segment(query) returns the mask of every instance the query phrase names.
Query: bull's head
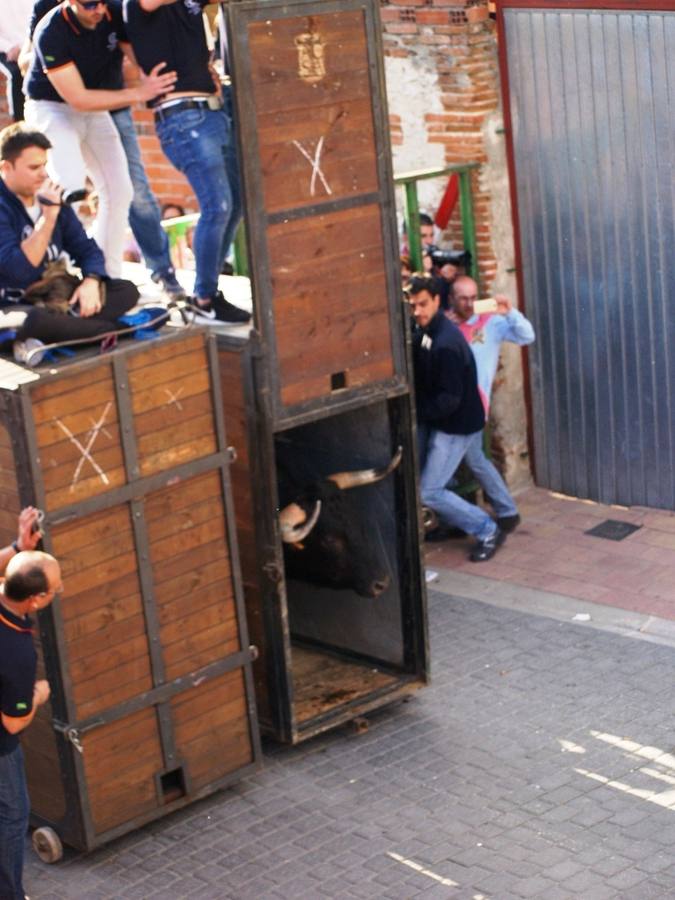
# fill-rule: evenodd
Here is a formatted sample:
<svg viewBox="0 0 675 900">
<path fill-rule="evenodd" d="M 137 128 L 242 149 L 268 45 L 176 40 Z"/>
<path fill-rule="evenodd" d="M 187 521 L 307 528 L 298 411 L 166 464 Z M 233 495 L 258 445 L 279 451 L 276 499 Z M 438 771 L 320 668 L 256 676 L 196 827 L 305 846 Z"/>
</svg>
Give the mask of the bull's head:
<svg viewBox="0 0 675 900">
<path fill-rule="evenodd" d="M 375 483 L 387 477 L 400 463 L 403 450 L 400 446 L 389 464 L 379 469 L 338 472 L 298 492 L 293 501 L 280 511 L 279 518 L 282 538 L 284 542 L 287 575 L 316 584 L 336 588 L 351 588 L 364 597 L 375 598 L 389 586 L 390 576 L 376 559 L 369 523 L 354 521 L 344 497 L 344 492 L 353 488 Z"/>
</svg>

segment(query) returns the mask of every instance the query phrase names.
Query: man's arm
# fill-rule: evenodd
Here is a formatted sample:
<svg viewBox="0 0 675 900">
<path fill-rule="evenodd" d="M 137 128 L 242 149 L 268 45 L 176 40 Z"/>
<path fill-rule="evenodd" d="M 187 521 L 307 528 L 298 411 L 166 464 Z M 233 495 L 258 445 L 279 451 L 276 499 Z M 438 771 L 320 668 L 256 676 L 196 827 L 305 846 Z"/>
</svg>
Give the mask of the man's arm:
<svg viewBox="0 0 675 900">
<path fill-rule="evenodd" d="M 74 62 L 52 70 L 45 70 L 51 84 L 67 104 L 78 111 L 86 112 L 116 110 L 124 108 L 138 102 L 144 103 L 172 90 L 177 77 L 175 72 L 160 73 L 166 64 L 162 62 L 156 65 L 148 75 L 141 73 L 139 86 L 117 90 L 87 89 Z"/>
<path fill-rule="evenodd" d="M 11 734 L 18 734 L 30 725 L 34 718 L 38 708 L 48 701 L 50 694 L 50 686 L 46 680 L 39 680 L 34 683 L 32 702 L 32 707 L 30 711 L 27 715 L 19 717 L 7 715 L 3 712 L 0 716 L 3 727 Z"/>
<path fill-rule="evenodd" d="M 510 298 L 504 295 L 495 295 L 495 300 L 497 304 L 497 314 L 490 321 L 495 323 L 499 330 L 499 336 L 501 340 L 512 342 L 522 346 L 530 344 L 536 339 L 533 327 L 529 321 L 521 312 L 514 308 Z"/>
<path fill-rule="evenodd" d="M 4 548 L 0 549 L 0 572 L 4 572 L 9 562 L 17 552 L 30 550 L 34 550 L 42 537 L 42 534 L 39 529 L 33 531 L 33 525 L 38 521 L 38 510 L 34 507 L 30 506 L 23 509 L 19 516 L 17 537 L 15 543 Z"/>
<path fill-rule="evenodd" d="M 40 203 L 41 209 L 41 214 L 31 234 L 21 242 L 20 247 L 25 256 L 32 266 L 36 268 L 40 267 L 43 261 L 53 234 L 60 208 L 61 196 L 61 188 L 51 180 L 47 180 L 40 189 L 39 194 L 52 202 L 53 205 Z"/>
</svg>

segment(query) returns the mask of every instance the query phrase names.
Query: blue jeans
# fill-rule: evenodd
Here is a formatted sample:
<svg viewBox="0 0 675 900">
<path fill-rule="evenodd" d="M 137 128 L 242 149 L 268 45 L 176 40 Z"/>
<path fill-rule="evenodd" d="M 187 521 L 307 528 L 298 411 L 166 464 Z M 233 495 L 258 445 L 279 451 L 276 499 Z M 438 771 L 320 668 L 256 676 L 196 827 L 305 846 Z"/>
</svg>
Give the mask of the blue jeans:
<svg viewBox="0 0 675 900">
<path fill-rule="evenodd" d="M 483 431 L 472 436 L 472 440 L 464 456 L 464 460 L 472 471 L 488 498 L 498 518 L 517 515 L 517 507 L 503 479 L 497 469 L 485 455 L 483 448 Z"/>
<path fill-rule="evenodd" d="M 28 826 L 30 808 L 24 768 L 23 754 L 20 745 L 9 754 L 0 755 L 0 899 L 5 900 L 25 900 L 22 879 L 25 840 Z"/>
<path fill-rule="evenodd" d="M 133 197 L 129 212 L 129 225 L 148 267 L 153 274 L 162 274 L 173 270 L 170 254 L 168 237 L 161 226 L 161 213 L 159 205 L 150 187 L 143 164 L 131 110 L 127 108 L 113 111 L 110 114 L 119 134 L 128 163 L 129 173 L 133 188 Z"/>
<path fill-rule="evenodd" d="M 434 510 L 444 522 L 475 536 L 478 540 L 482 541 L 492 536 L 496 529 L 496 524 L 492 518 L 480 508 L 466 501 L 446 486 L 453 476 L 462 460 L 476 441 L 480 442 L 482 432 L 466 435 L 448 434 L 439 430 L 422 426 L 419 433 L 421 474 L 420 488 L 422 504 Z"/>
<path fill-rule="evenodd" d="M 218 290 L 218 278 L 241 217 L 241 191 L 233 120 L 231 113 L 229 87 L 223 90 L 224 107 L 220 110 L 192 109 L 176 112 L 156 124 L 156 130 L 164 153 L 175 167 L 184 174 L 194 191 L 200 206 L 200 216 L 194 233 L 193 246 L 196 269 L 195 294 L 200 298 L 210 297 Z"/>
</svg>

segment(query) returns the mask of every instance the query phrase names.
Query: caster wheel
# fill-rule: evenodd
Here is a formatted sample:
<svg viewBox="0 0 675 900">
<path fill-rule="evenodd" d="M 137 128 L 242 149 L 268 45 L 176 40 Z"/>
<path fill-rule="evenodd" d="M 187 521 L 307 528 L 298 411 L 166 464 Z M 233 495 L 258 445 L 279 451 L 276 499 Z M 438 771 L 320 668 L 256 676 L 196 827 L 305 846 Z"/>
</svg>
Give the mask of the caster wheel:
<svg viewBox="0 0 675 900">
<path fill-rule="evenodd" d="M 53 829 L 47 826 L 38 828 L 33 832 L 32 839 L 32 845 L 39 858 L 44 862 L 50 864 L 54 863 L 61 859 L 63 855 L 63 846 L 61 840 Z"/>
</svg>

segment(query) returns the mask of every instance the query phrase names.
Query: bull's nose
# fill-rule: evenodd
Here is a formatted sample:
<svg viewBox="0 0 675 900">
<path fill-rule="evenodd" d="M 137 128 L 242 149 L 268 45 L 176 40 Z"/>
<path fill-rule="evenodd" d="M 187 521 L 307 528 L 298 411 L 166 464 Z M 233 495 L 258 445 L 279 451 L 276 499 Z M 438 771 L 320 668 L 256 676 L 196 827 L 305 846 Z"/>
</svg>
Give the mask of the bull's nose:
<svg viewBox="0 0 675 900">
<path fill-rule="evenodd" d="M 388 588 L 390 581 L 389 576 L 384 576 L 372 582 L 370 591 L 370 595 L 374 598 L 378 597 L 382 593 Z"/>
</svg>

